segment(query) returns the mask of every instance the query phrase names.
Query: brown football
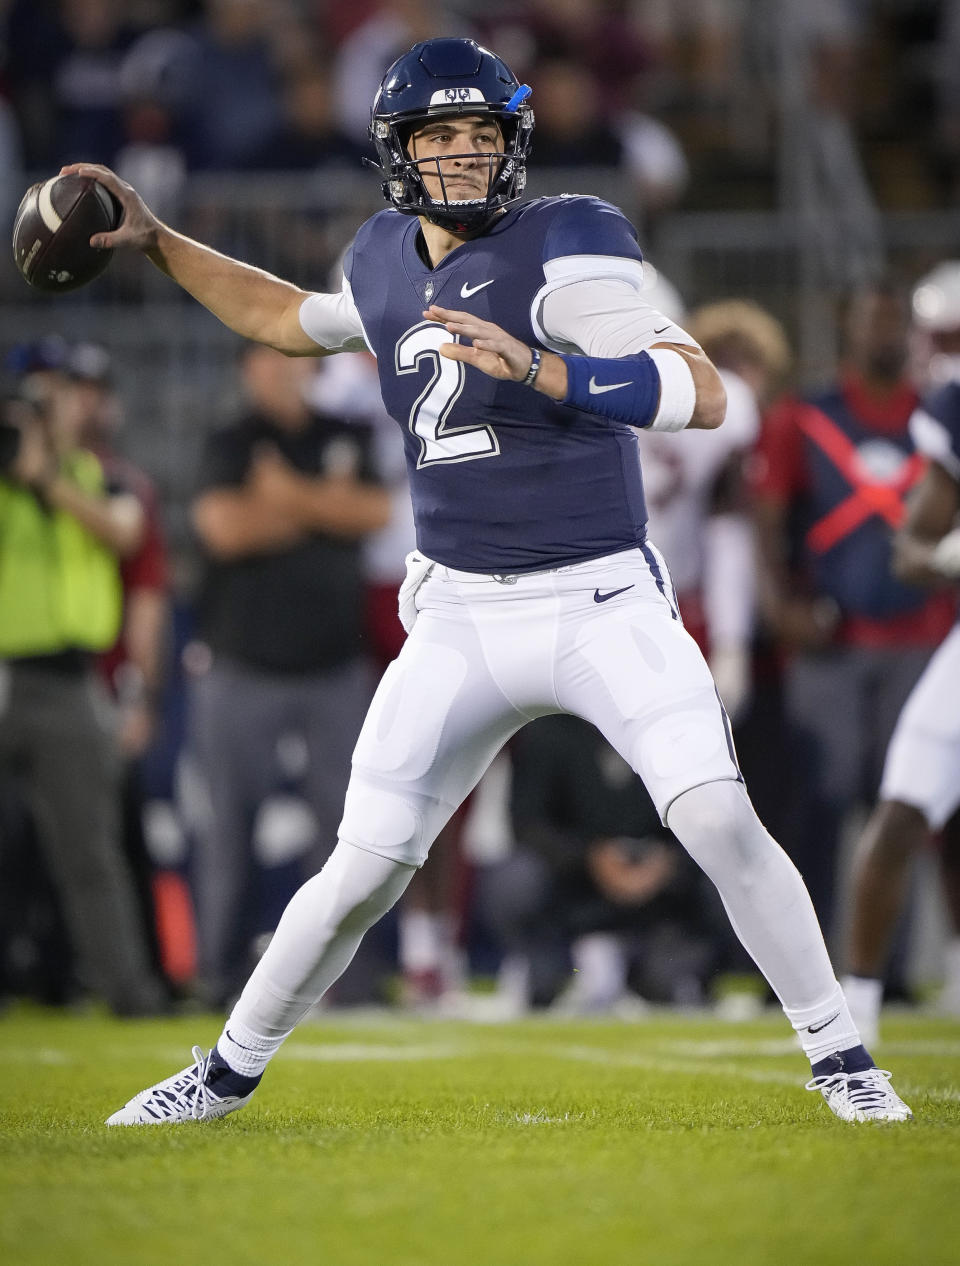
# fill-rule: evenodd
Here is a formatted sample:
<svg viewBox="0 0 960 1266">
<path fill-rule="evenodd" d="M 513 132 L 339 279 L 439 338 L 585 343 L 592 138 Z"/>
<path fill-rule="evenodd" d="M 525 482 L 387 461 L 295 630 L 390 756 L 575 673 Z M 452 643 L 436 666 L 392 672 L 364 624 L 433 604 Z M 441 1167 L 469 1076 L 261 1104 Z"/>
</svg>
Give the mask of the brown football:
<svg viewBox="0 0 960 1266">
<path fill-rule="evenodd" d="M 18 269 L 30 285 L 42 291 L 57 293 L 78 288 L 98 276 L 107 266 L 113 253 L 111 249 L 96 249 L 90 246 L 90 237 L 99 231 L 110 231 L 118 226 L 122 213 L 120 206 L 107 189 L 90 176 L 67 174 L 35 184 L 26 192 L 16 215 L 13 232 L 13 252 Z"/>
</svg>

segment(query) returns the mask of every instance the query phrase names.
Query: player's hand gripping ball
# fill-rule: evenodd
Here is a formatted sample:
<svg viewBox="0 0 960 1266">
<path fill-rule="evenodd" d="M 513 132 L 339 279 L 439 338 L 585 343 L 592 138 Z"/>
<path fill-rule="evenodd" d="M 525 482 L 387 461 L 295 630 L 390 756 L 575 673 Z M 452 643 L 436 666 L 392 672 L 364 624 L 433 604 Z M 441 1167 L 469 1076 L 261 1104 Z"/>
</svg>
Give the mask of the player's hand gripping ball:
<svg viewBox="0 0 960 1266">
<path fill-rule="evenodd" d="M 96 249 L 89 244 L 92 234 L 117 229 L 123 211 L 112 194 L 92 177 L 66 173 L 30 187 L 22 200 L 15 219 L 13 233 L 13 252 L 18 269 L 30 285 L 45 292 L 57 293 L 69 291 L 88 283 L 104 271 L 113 255 L 112 249 Z"/>
</svg>

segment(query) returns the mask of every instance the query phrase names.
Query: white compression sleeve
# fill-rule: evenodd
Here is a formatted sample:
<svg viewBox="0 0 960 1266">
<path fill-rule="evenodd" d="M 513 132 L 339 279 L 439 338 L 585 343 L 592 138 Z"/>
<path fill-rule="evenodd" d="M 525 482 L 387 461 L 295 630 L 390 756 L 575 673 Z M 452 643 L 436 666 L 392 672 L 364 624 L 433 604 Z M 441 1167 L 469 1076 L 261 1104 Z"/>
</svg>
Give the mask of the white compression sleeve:
<svg viewBox="0 0 960 1266">
<path fill-rule="evenodd" d="M 283 1039 L 349 965 L 365 932 L 394 905 L 414 875 L 416 867 L 397 862 L 340 841 L 321 871 L 302 885 L 289 902 L 267 950 L 250 977 L 226 1026 L 236 1019 L 247 1030 L 262 1037 Z"/>
<path fill-rule="evenodd" d="M 362 323 L 348 282 L 344 279 L 342 290 L 338 293 L 315 293 L 308 296 L 301 305 L 299 313 L 300 324 L 306 334 L 321 347 L 331 351 L 356 351 L 365 349 L 366 343 Z"/>
<path fill-rule="evenodd" d="M 809 1054 L 816 1055 L 825 1044 L 830 1051 L 855 1045 L 858 1037 L 838 985 L 811 900 L 798 870 L 761 824 L 742 785 L 733 781 L 706 783 L 680 795 L 668 809 L 668 826 L 716 886 L 737 935 L 781 1001 L 784 1010 Z M 822 1036 L 812 1038 L 807 1031 L 810 1025 Z"/>
<path fill-rule="evenodd" d="M 697 346 L 691 336 L 646 302 L 636 285 L 624 278 L 604 277 L 572 280 L 549 290 L 542 299 L 535 328 L 540 325 L 545 345 L 556 351 L 609 358 L 617 358 L 641 352 L 658 343 L 672 343 L 689 346 Z"/>
</svg>

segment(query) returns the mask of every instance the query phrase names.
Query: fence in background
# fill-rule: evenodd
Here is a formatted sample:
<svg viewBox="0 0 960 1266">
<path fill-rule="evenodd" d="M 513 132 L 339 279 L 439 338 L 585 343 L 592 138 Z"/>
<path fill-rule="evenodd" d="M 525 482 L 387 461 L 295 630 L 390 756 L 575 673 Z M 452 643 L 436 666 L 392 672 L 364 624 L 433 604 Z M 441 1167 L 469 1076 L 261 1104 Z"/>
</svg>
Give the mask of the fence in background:
<svg viewBox="0 0 960 1266">
<path fill-rule="evenodd" d="M 889 214 L 862 226 L 841 217 L 833 220 L 790 212 L 675 213 L 645 228 L 630 185 L 607 168 L 536 172 L 529 193 L 594 192 L 620 205 L 640 226 L 645 253 L 680 290 L 689 306 L 729 295 L 750 296 L 783 319 L 794 341 L 800 383 L 818 380 L 832 371 L 837 355 L 835 300 L 854 282 L 885 264 L 909 281 L 939 259 L 960 254 L 956 215 L 949 213 Z M 174 546 L 186 547 L 185 509 L 202 434 L 235 404 L 232 368 L 237 342 L 217 321 L 141 259 L 120 254 L 98 282 L 72 295 L 55 300 L 30 291 L 17 275 L 11 259 L 0 269 L 0 348 L 51 332 L 105 343 L 114 354 L 118 383 L 126 404 L 125 448 L 155 477 L 168 512 Z M 164 213 L 182 231 L 310 289 L 328 289 L 340 255 L 360 221 L 382 206 L 375 178 L 339 172 L 336 176 L 207 177 L 191 180 Z"/>
</svg>

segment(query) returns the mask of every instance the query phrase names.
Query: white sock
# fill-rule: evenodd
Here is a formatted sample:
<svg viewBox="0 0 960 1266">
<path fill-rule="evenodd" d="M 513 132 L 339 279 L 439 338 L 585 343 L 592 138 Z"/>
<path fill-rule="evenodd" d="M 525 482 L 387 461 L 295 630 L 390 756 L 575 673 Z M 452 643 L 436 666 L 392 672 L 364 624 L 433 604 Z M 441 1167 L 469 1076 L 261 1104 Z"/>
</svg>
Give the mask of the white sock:
<svg viewBox="0 0 960 1266">
<path fill-rule="evenodd" d="M 868 1046 L 877 1041 L 883 993 L 883 983 L 881 979 L 849 974 L 842 977 L 841 984 L 854 1021 L 864 1040 L 864 1044 Z"/>
<path fill-rule="evenodd" d="M 594 933 L 579 937 L 572 945 L 571 952 L 574 965 L 577 971 L 576 984 L 577 991 L 583 998 L 599 1005 L 606 1005 L 618 999 L 626 988 L 627 963 L 621 939 L 613 933 Z"/>
<path fill-rule="evenodd" d="M 808 1016 L 815 1026 L 836 1008 L 846 1009 L 811 901 L 797 868 L 761 824 L 743 786 L 730 780 L 705 784 L 679 795 L 668 811 L 669 825 L 679 840 L 715 884 L 736 933 L 778 997 L 794 1028 Z"/>
<path fill-rule="evenodd" d="M 401 909 L 398 922 L 398 956 L 402 970 L 413 973 L 440 971 L 447 966 L 450 955 L 449 946 L 451 941 L 448 916 L 421 909 Z"/>
<path fill-rule="evenodd" d="M 221 1035 L 216 1044 L 217 1051 L 233 1071 L 246 1076 L 260 1076 L 269 1062 L 289 1033 L 274 1037 L 265 1037 L 256 1033 L 236 1018 L 231 1017 L 227 1022 Z"/>
<path fill-rule="evenodd" d="M 839 983 L 835 984 L 829 995 L 819 1002 L 807 1008 L 801 1009 L 783 1008 L 797 1034 L 798 1040 L 812 1064 L 836 1052 L 846 1050 L 861 1045 L 861 1038 Z"/>
<path fill-rule="evenodd" d="M 321 871 L 301 886 L 288 904 L 268 948 L 249 979 L 225 1026 L 221 1054 L 233 1068 L 235 1059 L 245 1065 L 235 1070 L 242 1073 L 256 1065 L 261 1072 L 287 1035 L 349 965 L 366 930 L 394 905 L 417 869 L 340 841 Z"/>
<path fill-rule="evenodd" d="M 944 991 L 949 992 L 960 999 L 960 937 L 954 936 L 947 941 L 944 951 Z"/>
</svg>

